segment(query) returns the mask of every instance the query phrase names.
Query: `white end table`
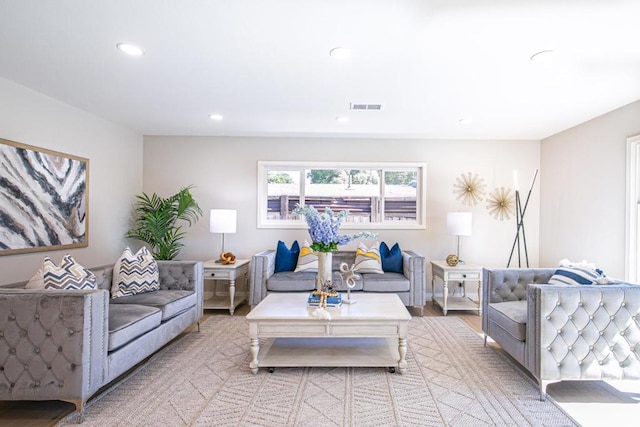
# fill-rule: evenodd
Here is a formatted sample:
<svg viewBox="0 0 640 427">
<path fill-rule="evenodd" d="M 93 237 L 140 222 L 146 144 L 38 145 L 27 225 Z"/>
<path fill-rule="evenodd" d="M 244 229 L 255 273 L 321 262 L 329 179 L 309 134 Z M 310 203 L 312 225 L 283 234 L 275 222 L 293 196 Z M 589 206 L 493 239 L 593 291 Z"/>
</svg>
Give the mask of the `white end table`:
<svg viewBox="0 0 640 427">
<path fill-rule="evenodd" d="M 238 277 L 244 277 L 246 286 L 248 282 L 249 262 L 251 261 L 247 259 L 237 259 L 235 264 L 229 264 L 225 265 L 214 261 L 204 261 L 204 280 L 227 280 L 229 284 L 229 295 L 218 295 L 214 286 L 213 295 L 203 301 L 203 309 L 228 309 L 231 315 L 233 315 L 235 308 L 248 298 L 246 288 L 244 294 L 239 294 L 239 298 L 236 299 L 236 295 L 235 282 Z"/>
<path fill-rule="evenodd" d="M 479 315 L 481 314 L 482 282 L 482 266 L 471 264 L 459 264 L 454 267 L 450 266 L 444 261 L 431 261 L 432 271 L 432 298 L 435 303 L 442 307 L 443 312 L 446 317 L 448 310 L 477 310 Z M 448 297 L 448 281 L 463 282 L 463 297 Z M 466 281 L 477 282 L 478 286 L 478 298 L 476 302 L 466 296 L 466 290 L 464 284 Z M 436 297 L 435 292 L 435 280 L 438 276 L 443 282 L 443 297 Z"/>
</svg>

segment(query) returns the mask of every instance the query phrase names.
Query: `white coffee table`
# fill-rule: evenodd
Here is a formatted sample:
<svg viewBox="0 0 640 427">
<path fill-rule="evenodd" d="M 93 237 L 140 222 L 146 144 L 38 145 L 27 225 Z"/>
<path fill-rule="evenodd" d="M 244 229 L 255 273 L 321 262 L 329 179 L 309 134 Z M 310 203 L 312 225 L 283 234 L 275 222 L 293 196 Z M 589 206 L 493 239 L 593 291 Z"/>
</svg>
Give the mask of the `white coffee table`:
<svg viewBox="0 0 640 427">
<path fill-rule="evenodd" d="M 328 309 L 332 316 L 332 320 L 320 320 L 311 316 L 315 308 L 307 306 L 308 293 L 271 293 L 246 316 L 248 322 L 251 342 L 251 357 L 250 368 L 255 375 L 259 368 L 293 367 L 386 367 L 397 370 L 402 374 L 406 372 L 407 364 L 406 360 L 408 323 L 411 316 L 397 294 L 357 293 L 357 303 Z M 260 348 L 260 339 L 267 339 L 264 345 Z"/>
</svg>

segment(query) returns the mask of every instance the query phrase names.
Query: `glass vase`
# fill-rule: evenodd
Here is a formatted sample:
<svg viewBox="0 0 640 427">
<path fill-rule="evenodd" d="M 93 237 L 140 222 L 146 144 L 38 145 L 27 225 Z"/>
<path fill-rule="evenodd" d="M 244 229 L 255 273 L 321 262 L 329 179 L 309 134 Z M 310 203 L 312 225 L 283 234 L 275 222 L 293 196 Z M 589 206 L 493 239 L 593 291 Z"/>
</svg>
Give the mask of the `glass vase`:
<svg viewBox="0 0 640 427">
<path fill-rule="evenodd" d="M 317 252 L 318 260 L 317 287 L 317 291 L 322 291 L 323 287 L 328 282 L 332 281 L 332 252 Z"/>
</svg>

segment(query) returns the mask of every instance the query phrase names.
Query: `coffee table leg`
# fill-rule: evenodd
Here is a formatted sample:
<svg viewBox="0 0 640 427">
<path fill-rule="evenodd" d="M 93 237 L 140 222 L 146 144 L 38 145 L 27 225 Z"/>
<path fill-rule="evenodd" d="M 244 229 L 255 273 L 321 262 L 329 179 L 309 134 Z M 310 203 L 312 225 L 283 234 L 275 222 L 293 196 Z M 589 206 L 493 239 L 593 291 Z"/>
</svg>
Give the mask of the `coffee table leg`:
<svg viewBox="0 0 640 427">
<path fill-rule="evenodd" d="M 257 338 L 251 338 L 251 346 L 250 350 L 252 358 L 250 365 L 249 365 L 253 374 L 257 374 L 259 365 L 258 363 L 259 345 L 259 339 Z"/>
<path fill-rule="evenodd" d="M 399 338 L 399 351 L 400 359 L 398 363 L 398 369 L 400 374 L 404 374 L 406 372 L 407 368 L 406 354 L 407 352 L 407 339 L 405 338 Z"/>
</svg>

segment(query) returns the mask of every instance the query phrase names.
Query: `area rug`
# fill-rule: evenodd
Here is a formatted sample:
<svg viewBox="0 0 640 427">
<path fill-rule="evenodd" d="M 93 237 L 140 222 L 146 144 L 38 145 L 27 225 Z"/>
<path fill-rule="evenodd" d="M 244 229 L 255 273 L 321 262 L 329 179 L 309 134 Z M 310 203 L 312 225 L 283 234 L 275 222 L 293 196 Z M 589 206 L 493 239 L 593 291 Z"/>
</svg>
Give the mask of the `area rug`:
<svg viewBox="0 0 640 427">
<path fill-rule="evenodd" d="M 277 368 L 273 374 L 262 368 L 256 376 L 249 371 L 249 350 L 248 325 L 243 317 L 212 316 L 203 323 L 200 332 L 189 333 L 160 352 L 147 363 L 118 384 L 90 401 L 85 413 L 84 426 L 162 425 L 167 426 L 479 426 L 485 425 L 570 426 L 578 425 L 550 399 L 540 402 L 536 384 L 515 366 L 513 362 L 492 348 L 483 346 L 482 338 L 457 317 L 424 317 L 411 319 L 406 374 L 391 373 L 385 368 Z M 73 424 L 77 421 L 72 414 L 57 425 Z"/>
</svg>

